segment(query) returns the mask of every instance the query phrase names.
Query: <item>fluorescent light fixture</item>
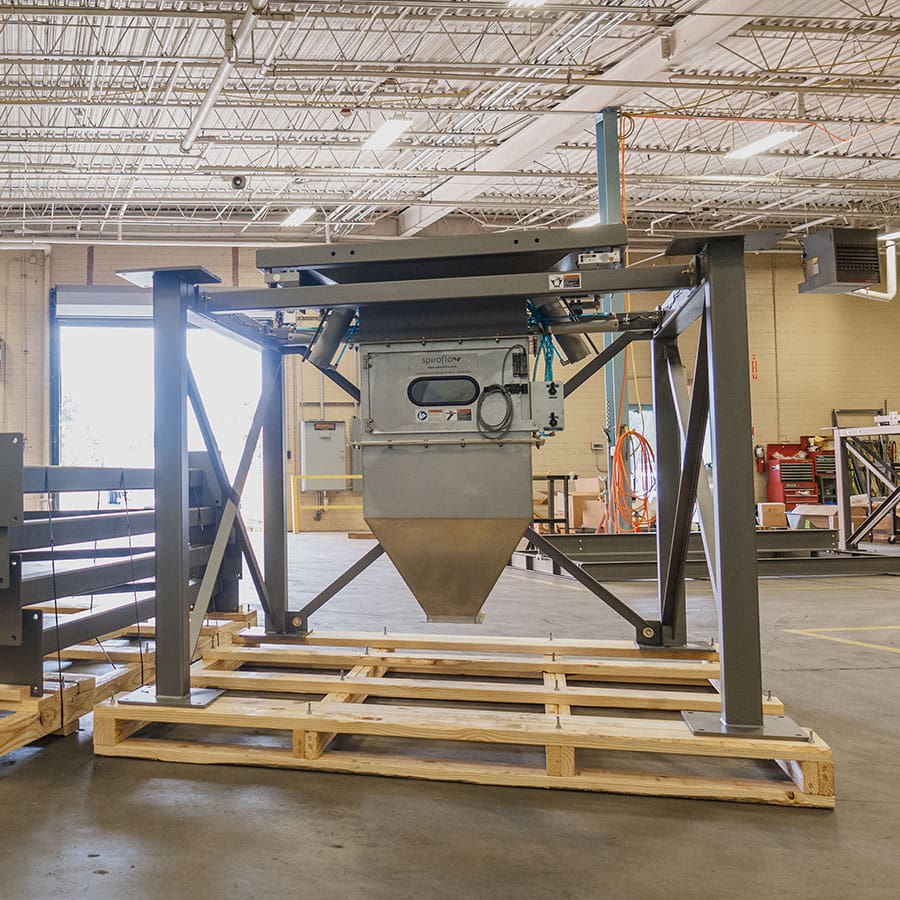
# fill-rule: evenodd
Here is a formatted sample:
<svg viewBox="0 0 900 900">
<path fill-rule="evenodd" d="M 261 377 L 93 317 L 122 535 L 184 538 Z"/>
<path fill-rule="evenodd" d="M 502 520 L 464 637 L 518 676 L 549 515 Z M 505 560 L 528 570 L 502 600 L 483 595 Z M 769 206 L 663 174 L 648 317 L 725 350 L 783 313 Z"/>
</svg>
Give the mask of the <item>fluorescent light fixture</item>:
<svg viewBox="0 0 900 900">
<path fill-rule="evenodd" d="M 900 241 L 900 231 L 895 231 L 889 233 L 878 235 L 878 241 Z"/>
<path fill-rule="evenodd" d="M 316 212 L 315 208 L 302 207 L 294 210 L 280 223 L 282 227 L 297 227 L 302 225 L 308 221 Z"/>
<path fill-rule="evenodd" d="M 545 4 L 546 0 L 509 0 L 508 5 L 511 7 L 515 7 L 532 8 L 541 6 Z"/>
<path fill-rule="evenodd" d="M 362 149 L 376 151 L 386 149 L 412 126 L 412 120 L 408 118 L 392 118 L 387 120 L 362 144 Z"/>
<path fill-rule="evenodd" d="M 600 217 L 599 213 L 595 213 L 575 221 L 568 226 L 570 228 L 580 228 L 596 226 L 600 224 Z"/>
<path fill-rule="evenodd" d="M 725 155 L 725 159 L 745 159 L 764 152 L 799 136 L 802 132 L 795 130 L 779 130 L 745 146 L 733 150 Z"/>
</svg>

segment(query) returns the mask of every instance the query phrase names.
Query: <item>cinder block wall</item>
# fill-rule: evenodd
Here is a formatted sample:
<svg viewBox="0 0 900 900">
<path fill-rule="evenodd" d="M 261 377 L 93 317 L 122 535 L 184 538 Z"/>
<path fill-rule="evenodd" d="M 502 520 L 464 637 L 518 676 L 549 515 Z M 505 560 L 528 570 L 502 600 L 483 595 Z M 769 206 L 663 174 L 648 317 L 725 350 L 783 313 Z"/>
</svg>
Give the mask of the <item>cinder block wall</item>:
<svg viewBox="0 0 900 900">
<path fill-rule="evenodd" d="M 755 442 L 764 444 L 820 431 L 829 424 L 832 407 L 900 406 L 900 368 L 895 364 L 896 337 L 900 332 L 900 301 L 886 304 L 848 296 L 798 295 L 796 285 L 802 278 L 797 254 L 761 254 L 747 259 L 750 354 L 756 358 L 756 375 L 751 382 Z M 49 370 L 47 313 L 49 289 L 56 284 L 117 284 L 116 269 L 200 264 L 221 276 L 225 284 L 262 285 L 251 248 L 205 247 L 135 247 L 95 246 L 92 256 L 85 245 L 54 245 L 50 254 L 28 248 L 0 251 L 0 337 L 4 341 L 0 378 L 0 424 L 4 431 L 24 431 L 29 463 L 49 460 Z M 604 401 L 602 376 L 595 377 L 566 403 L 567 429 L 535 453 L 535 474 L 568 472 L 591 476 L 606 470 L 606 455 L 590 450 L 591 442 L 603 441 Z M 288 361 L 286 387 L 286 437 L 291 456 L 287 472 L 299 475 L 299 420 L 320 418 L 323 379 L 316 371 L 294 359 Z M 637 344 L 628 370 L 631 399 L 650 403 L 651 389 L 648 347 Z M 303 511 L 303 528 L 353 531 L 365 527 L 357 511 L 331 510 L 317 524 L 311 511 Z M 348 420 L 356 410 L 339 389 L 324 380 L 324 418 Z M 688 370 L 693 364 L 696 334 L 693 329 L 682 337 L 682 352 Z M 340 371 L 356 381 L 357 354 L 346 352 Z M 661 299 L 650 295 L 634 298 L 634 306 L 651 305 Z M 340 495 L 341 503 L 355 503 L 359 494 Z M 558 370 L 564 379 L 575 371 L 573 367 Z M 764 493 L 764 479 L 757 478 L 758 494 Z M 302 502 L 314 504 L 314 494 L 307 494 Z"/>
</svg>

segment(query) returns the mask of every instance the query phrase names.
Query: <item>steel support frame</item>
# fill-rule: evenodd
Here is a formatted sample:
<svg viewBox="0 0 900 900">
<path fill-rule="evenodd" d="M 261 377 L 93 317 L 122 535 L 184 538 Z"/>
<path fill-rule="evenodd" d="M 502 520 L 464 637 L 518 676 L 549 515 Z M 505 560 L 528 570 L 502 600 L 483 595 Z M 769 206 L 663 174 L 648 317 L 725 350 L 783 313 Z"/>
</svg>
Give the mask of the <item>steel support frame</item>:
<svg viewBox="0 0 900 900">
<path fill-rule="evenodd" d="M 715 565 L 715 593 L 719 616 L 722 711 L 715 724 L 688 720 L 696 732 L 778 736 L 778 729 L 763 720 L 757 578 L 750 441 L 749 369 L 734 362 L 748 357 L 746 302 L 742 237 L 711 238 L 696 259 L 704 277 L 699 287 L 688 267 L 670 268 L 646 277 L 636 270 L 584 274 L 584 290 L 605 293 L 620 286 L 633 289 L 684 288 L 663 311 L 663 321 L 654 333 L 654 397 L 660 405 L 658 428 L 674 436 L 663 453 L 667 484 L 672 487 L 661 495 L 660 572 L 667 572 L 660 592 L 661 616 L 667 616 L 668 640 L 675 644 L 684 641 L 683 582 L 687 534 L 699 473 L 706 406 L 696 387 L 685 417 L 684 402 L 671 387 L 674 339 L 702 315 L 709 394 L 708 412 L 712 461 L 712 555 Z M 267 630 L 279 632 L 306 628 L 305 616 L 288 612 L 287 597 L 283 397 L 280 348 L 272 346 L 263 350 L 263 373 L 279 373 L 273 402 L 268 406 L 263 427 L 265 556 L 264 571 L 270 606 Z M 207 303 L 205 311 L 302 306 L 307 308 L 372 302 L 372 286 L 358 283 L 249 292 L 238 298 L 218 297 Z M 475 297 L 496 283 L 497 275 L 481 278 L 382 282 L 378 298 L 398 302 L 417 300 L 439 302 L 461 296 Z M 535 275 L 512 275 L 504 280 L 504 295 L 526 296 L 540 283 Z M 166 382 L 158 387 L 157 404 L 174 408 L 185 398 Z M 621 603 L 584 572 L 594 592 L 615 607 Z M 181 319 L 175 324 L 162 322 L 173 347 L 184 328 Z M 654 626 L 626 608 L 617 611 L 643 628 Z M 159 641 L 182 638 L 174 626 Z M 174 664 L 189 666 L 188 654 L 183 650 Z M 173 497 L 182 484 L 175 478 L 168 488 Z M 701 357 L 694 383 L 704 379 Z M 659 628 L 653 642 L 663 641 Z M 186 614 L 178 622 L 185 629 Z"/>
<path fill-rule="evenodd" d="M 714 592 L 718 614 L 722 711 L 717 723 L 688 714 L 686 719 L 695 732 L 758 733 L 777 730 L 763 718 L 757 558 L 753 500 L 749 355 L 743 237 L 711 239 L 700 259 L 706 284 L 704 310 L 707 351 L 709 404 L 709 423 L 717 580 Z"/>
<path fill-rule="evenodd" d="M 857 551 L 864 538 L 881 522 L 887 518 L 893 523 L 900 501 L 900 476 L 871 450 L 862 438 L 879 438 L 883 440 L 900 434 L 900 425 L 875 425 L 861 428 L 835 428 L 834 434 L 836 465 L 836 488 L 838 508 L 839 544 L 842 550 Z M 866 474 L 867 485 L 877 484 L 884 495 L 877 497 L 879 505 L 873 509 L 870 495 L 867 517 L 854 529 L 851 515 L 852 473 L 851 466 Z M 866 545 L 866 551 L 878 551 L 872 543 Z"/>
</svg>

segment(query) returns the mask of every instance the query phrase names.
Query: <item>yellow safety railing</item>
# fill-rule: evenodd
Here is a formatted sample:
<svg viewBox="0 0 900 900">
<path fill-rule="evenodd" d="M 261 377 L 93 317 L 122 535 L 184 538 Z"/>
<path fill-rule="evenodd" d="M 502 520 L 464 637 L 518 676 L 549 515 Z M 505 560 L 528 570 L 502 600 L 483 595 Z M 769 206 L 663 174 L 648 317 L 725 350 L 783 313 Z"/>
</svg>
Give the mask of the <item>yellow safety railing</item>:
<svg viewBox="0 0 900 900">
<path fill-rule="evenodd" d="M 300 533 L 300 515 L 302 510 L 363 510 L 363 505 L 359 503 L 353 504 L 332 503 L 326 504 L 303 504 L 300 499 L 302 482 L 312 480 L 331 480 L 338 479 L 361 480 L 363 476 L 359 474 L 337 474 L 333 475 L 292 475 L 291 480 L 293 533 Z"/>
</svg>

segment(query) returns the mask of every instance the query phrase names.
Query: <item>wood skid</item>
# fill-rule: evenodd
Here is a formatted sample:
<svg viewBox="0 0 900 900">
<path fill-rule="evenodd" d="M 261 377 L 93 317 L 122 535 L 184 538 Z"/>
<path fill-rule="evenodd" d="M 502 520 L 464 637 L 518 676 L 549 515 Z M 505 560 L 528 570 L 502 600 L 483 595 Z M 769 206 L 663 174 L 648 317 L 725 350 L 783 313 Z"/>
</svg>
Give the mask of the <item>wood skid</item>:
<svg viewBox="0 0 900 900">
<path fill-rule="evenodd" d="M 127 692 L 153 682 L 155 675 L 154 621 L 150 620 L 99 638 L 93 642 L 69 647 L 45 658 L 43 695 L 32 697 L 28 686 L 0 684 L 0 757 L 51 734 L 68 735 L 78 730 L 81 718 L 92 712 L 96 705 L 118 693 Z M 198 646 L 199 652 L 229 643 L 242 629 L 256 624 L 256 612 L 215 613 L 205 621 Z M 40 609 L 47 615 L 58 614 L 60 618 L 85 612 L 87 602 L 78 599 L 28 608 Z"/>
<path fill-rule="evenodd" d="M 628 642 L 445 635 L 312 632 L 303 639 L 277 639 L 251 627 L 227 642 L 207 648 L 192 669 L 192 685 L 226 692 L 205 708 L 133 706 L 106 699 L 94 711 L 94 744 L 96 754 L 180 762 L 251 765 L 485 784 L 738 801 L 827 808 L 835 806 L 831 749 L 811 731 L 807 741 L 691 734 L 681 711 L 719 711 L 718 658 L 715 648 L 640 648 Z M 766 715 L 784 715 L 781 702 L 771 696 L 763 701 Z"/>
</svg>

